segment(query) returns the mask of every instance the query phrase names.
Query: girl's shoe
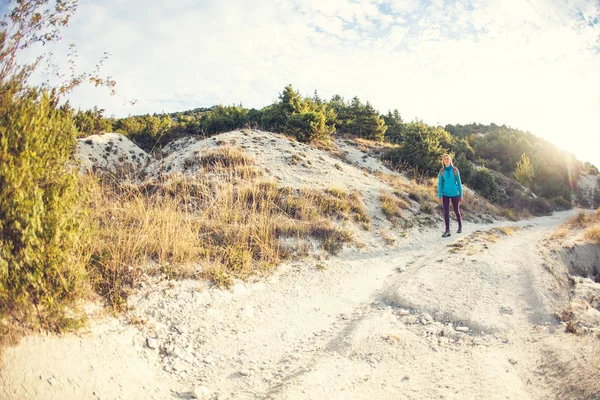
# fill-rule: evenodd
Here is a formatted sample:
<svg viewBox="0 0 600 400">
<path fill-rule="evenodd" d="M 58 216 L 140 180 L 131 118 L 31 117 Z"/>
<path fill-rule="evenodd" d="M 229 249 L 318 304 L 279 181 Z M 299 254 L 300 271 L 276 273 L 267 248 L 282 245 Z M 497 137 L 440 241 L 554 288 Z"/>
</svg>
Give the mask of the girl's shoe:
<svg viewBox="0 0 600 400">
<path fill-rule="evenodd" d="M 447 230 L 443 233 L 442 237 L 447 237 L 451 236 L 451 234 L 449 230 Z"/>
<path fill-rule="evenodd" d="M 462 226 L 459 226 L 457 232 L 458 233 L 462 233 Z"/>
</svg>

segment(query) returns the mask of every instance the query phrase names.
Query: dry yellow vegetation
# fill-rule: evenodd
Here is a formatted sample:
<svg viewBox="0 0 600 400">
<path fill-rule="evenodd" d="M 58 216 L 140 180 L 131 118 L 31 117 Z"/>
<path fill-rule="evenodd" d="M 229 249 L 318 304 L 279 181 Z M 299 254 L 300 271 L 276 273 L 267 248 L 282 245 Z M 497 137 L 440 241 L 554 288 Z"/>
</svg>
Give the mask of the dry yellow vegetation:
<svg viewBox="0 0 600 400">
<path fill-rule="evenodd" d="M 97 289 L 116 307 L 122 306 L 128 289 L 145 273 L 163 273 L 170 277 L 203 276 L 222 286 L 229 286 L 234 278 L 244 279 L 254 274 L 268 273 L 277 263 L 302 249 L 281 248 L 280 238 L 299 239 L 315 238 L 324 250 L 334 253 L 353 240 L 351 234 L 335 225 L 332 220 L 353 220 L 368 230 L 370 221 L 358 192 L 347 193 L 340 189 L 318 190 L 282 188 L 270 181 L 259 178 L 260 174 L 253 172 L 252 161 L 236 148 L 221 147 L 187 163 L 190 167 L 195 164 L 201 169 L 193 175 L 173 175 L 143 183 L 138 183 L 108 175 L 92 178 L 91 214 L 89 223 L 95 231 L 95 239 L 92 244 L 92 278 Z"/>
</svg>

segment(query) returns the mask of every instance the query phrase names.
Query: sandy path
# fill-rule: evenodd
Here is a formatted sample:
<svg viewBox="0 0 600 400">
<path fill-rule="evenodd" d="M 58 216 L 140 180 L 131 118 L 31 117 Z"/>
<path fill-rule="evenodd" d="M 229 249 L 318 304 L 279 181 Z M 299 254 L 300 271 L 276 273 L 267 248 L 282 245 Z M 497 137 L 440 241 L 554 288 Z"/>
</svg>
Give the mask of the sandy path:
<svg viewBox="0 0 600 400">
<path fill-rule="evenodd" d="M 567 212 L 512 224 L 521 228 L 512 235 L 494 234 L 492 225 L 467 226 L 464 233 L 443 241 L 436 230 L 413 235 L 392 249 L 372 251 L 347 250 L 338 257 L 283 265 L 275 275 L 255 283 L 237 285 L 232 291 L 206 290 L 197 282 L 161 282 L 145 286 L 131 302 L 136 316 L 146 321 L 141 331 L 116 321 L 111 329 L 104 329 L 101 340 L 97 334 L 59 338 L 32 338 L 5 353 L 0 374 L 1 398 L 134 399 L 192 398 L 192 387 L 202 385 L 209 394 L 205 398 L 233 399 L 258 398 L 300 399 L 433 399 L 513 399 L 566 398 L 563 368 L 590 368 L 583 354 L 599 356 L 598 345 L 565 333 L 553 318 L 554 311 L 567 303 L 568 289 L 543 250 L 544 238 L 572 213 Z M 155 338 L 161 350 L 147 348 L 146 338 Z"/>
</svg>

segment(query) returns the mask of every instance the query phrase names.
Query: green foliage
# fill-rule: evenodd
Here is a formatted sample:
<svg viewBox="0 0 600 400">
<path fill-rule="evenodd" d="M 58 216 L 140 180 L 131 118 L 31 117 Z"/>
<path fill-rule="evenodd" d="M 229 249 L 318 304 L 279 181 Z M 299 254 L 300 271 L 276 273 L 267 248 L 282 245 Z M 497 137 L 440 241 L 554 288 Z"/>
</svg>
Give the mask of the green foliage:
<svg viewBox="0 0 600 400">
<path fill-rule="evenodd" d="M 310 142 L 317 139 L 327 139 L 329 133 L 324 114 L 322 113 L 310 111 L 290 115 L 286 123 L 284 132 L 289 135 L 296 137 L 300 142 Z"/>
<path fill-rule="evenodd" d="M 557 196 L 561 196 L 565 198 L 571 198 L 571 186 L 569 180 L 569 172 L 563 158 L 561 161 L 547 157 L 537 159 L 537 164 L 534 169 L 534 176 L 532 181 L 531 190 L 537 195 L 549 199 Z M 572 173 L 573 181 L 577 182 L 578 172 L 572 169 Z"/>
<path fill-rule="evenodd" d="M 371 140 L 379 141 L 383 141 L 387 128 L 384 120 L 368 101 L 365 106 L 357 116 L 355 124 L 356 134 L 360 137 Z"/>
<path fill-rule="evenodd" d="M 87 136 L 95 134 L 99 134 L 105 132 L 112 132 L 112 120 L 103 117 L 104 109 L 98 109 L 96 106 L 91 110 L 82 111 L 80 110 L 74 115 L 73 119 L 78 132 L 78 136 Z"/>
<path fill-rule="evenodd" d="M 582 167 L 582 172 L 589 174 L 596 175 L 596 176 L 600 175 L 600 172 L 597 167 L 592 164 L 586 161 Z"/>
<path fill-rule="evenodd" d="M 268 131 L 277 132 L 281 132 L 286 122 L 286 116 L 282 111 L 280 107 L 276 107 L 275 103 L 265 107 L 259 111 L 260 115 L 260 127 Z"/>
<path fill-rule="evenodd" d="M 571 201 L 568 200 L 561 196 L 554 197 L 556 198 L 551 199 L 551 203 L 554 209 L 559 210 L 567 210 L 572 208 L 572 206 Z"/>
<path fill-rule="evenodd" d="M 39 317 L 56 316 L 69 301 L 73 300 L 81 293 L 85 273 L 83 264 L 76 255 L 85 243 L 84 227 L 81 222 L 86 213 L 80 204 L 82 199 L 75 171 L 68 165 L 72 159 L 75 146 L 76 130 L 69 115 L 58 110 L 48 94 L 34 89 L 23 89 L 15 82 L 2 85 L 0 94 L 0 218 L 0 314 L 31 311 L 31 307 L 35 306 Z"/>
<path fill-rule="evenodd" d="M 473 176 L 474 176 L 475 170 L 472 162 L 468 160 L 464 153 L 461 152 L 456 155 L 453 160 L 453 165 L 459 169 L 462 183 L 469 184 Z"/>
<path fill-rule="evenodd" d="M 243 108 L 242 106 L 226 106 L 218 105 L 205 113 L 201 121 L 201 130 L 207 135 L 213 135 L 218 133 L 225 132 L 241 128 L 248 122 L 248 110 Z"/>
<path fill-rule="evenodd" d="M 538 197 L 533 199 L 530 203 L 529 209 L 531 213 L 537 216 L 547 215 L 552 214 L 553 208 L 549 201 L 542 197 Z"/>
<path fill-rule="evenodd" d="M 513 172 L 516 164 L 523 153 L 530 154 L 533 144 L 538 139 L 530 133 L 522 132 L 504 125 L 500 126 L 493 124 L 488 126 L 479 124 L 464 125 L 447 125 L 446 129 L 452 135 L 462 139 L 462 145 L 458 140 L 455 145 L 463 147 L 468 144 L 468 148 L 456 149 L 457 153 L 464 150 L 468 159 L 473 160 L 476 153 L 479 162 L 488 168 L 493 169 L 508 175 Z"/>
<path fill-rule="evenodd" d="M 451 125 L 449 124 L 445 126 L 445 130 L 453 136 L 463 138 L 478 134 L 484 134 L 493 129 L 499 128 L 494 122 L 489 126 L 481 124 L 475 123 L 471 124 L 463 125 Z"/>
<path fill-rule="evenodd" d="M 450 140 L 450 144 L 449 146 L 452 151 L 457 155 L 463 154 L 466 159 L 471 161 L 475 160 L 475 151 L 471 146 L 468 140 L 463 138 L 461 138 L 454 140 Z"/>
<path fill-rule="evenodd" d="M 125 135 L 136 142 L 143 150 L 150 152 L 160 141 L 164 136 L 172 132 L 173 122 L 171 118 L 167 115 L 158 115 L 150 115 L 132 116 L 116 120 L 113 125 L 114 131 Z"/>
<path fill-rule="evenodd" d="M 294 137 L 303 142 L 310 142 L 318 140 L 328 140 L 335 131 L 335 112 L 324 103 L 316 96 L 312 98 L 303 97 L 288 84 L 280 95 L 278 102 L 262 110 L 263 114 L 261 124 L 264 128 L 276 131 L 279 131 Z"/>
<path fill-rule="evenodd" d="M 255 109 L 248 110 L 241 105 L 233 106 L 224 106 L 220 105 L 207 108 L 201 108 L 160 116 L 137 116 L 125 118 L 116 121 L 115 126 L 116 131 L 125 133 L 136 140 L 144 149 L 154 146 L 163 135 L 186 134 L 209 136 L 249 126 L 275 132 L 281 132 L 296 137 L 299 141 L 308 142 L 319 140 L 327 140 L 335 131 L 336 113 L 315 93 L 312 98 L 302 96 L 288 84 L 280 95 L 278 101 L 259 110 Z"/>
<path fill-rule="evenodd" d="M 254 128 L 258 127 L 261 121 L 261 111 L 253 108 L 253 109 L 248 110 L 247 118 L 246 123 L 249 126 Z"/>
<path fill-rule="evenodd" d="M 346 104 L 343 98 L 336 94 L 329 103 L 329 107 L 334 110 L 337 116 L 336 125 L 338 131 L 358 136 L 370 140 L 383 141 L 387 128 L 385 121 L 368 101 L 364 106 L 358 97 L 354 97 L 350 103 Z"/>
<path fill-rule="evenodd" d="M 529 159 L 524 152 L 521 156 L 521 161 L 517 162 L 517 166 L 514 173 L 515 178 L 525 187 L 530 188 L 533 181 L 534 172 L 531 163 Z"/>
<path fill-rule="evenodd" d="M 573 182 L 577 182 L 579 175 L 582 171 L 592 170 L 591 165 L 585 165 L 575 160 L 573 156 L 562 151 L 546 141 L 530 133 L 511 128 L 505 125 L 499 126 L 495 124 L 487 125 L 472 124 L 468 125 L 447 125 L 446 130 L 455 137 L 464 139 L 474 150 L 474 158 L 470 158 L 468 150 L 466 154 L 467 158 L 508 176 L 515 176 L 525 186 L 529 188 L 537 195 L 550 199 L 559 197 L 570 199 L 572 189 L 569 180 L 569 171 Z M 528 162 L 522 158 L 524 153 L 528 159 Z M 457 155 L 462 151 L 454 148 Z"/>
<path fill-rule="evenodd" d="M 471 188 L 475 190 L 489 200 L 495 202 L 499 201 L 498 187 L 496 183 L 495 179 L 491 172 L 485 168 L 483 168 L 476 171 L 475 172 L 470 180 L 470 184 Z"/>
<path fill-rule="evenodd" d="M 172 126 L 172 122 L 171 118 L 165 115 L 160 116 L 158 115 L 144 115 L 140 116 L 132 116 L 117 120 L 114 124 L 114 131 L 120 133 L 130 136 L 138 136 L 142 135 L 157 138 L 169 131 Z"/>
<path fill-rule="evenodd" d="M 403 133 L 404 124 L 399 112 L 396 108 L 394 111 L 388 111 L 388 114 L 383 116 L 383 119 L 387 127 L 385 134 L 385 140 L 392 143 L 401 143 L 403 139 Z"/>
<path fill-rule="evenodd" d="M 125 118 L 119 119 L 115 122 L 114 127 L 115 132 L 121 133 L 127 135 L 141 135 L 145 129 L 145 125 L 143 121 L 143 116 L 137 117 L 131 116 Z"/>
<path fill-rule="evenodd" d="M 389 150 L 383 155 L 383 159 L 389 160 L 396 164 L 401 163 L 411 170 L 433 176 L 435 175 L 441 166 L 441 160 L 445 150 L 441 147 L 440 140 L 446 140 L 448 134 L 441 128 L 437 128 L 431 127 L 420 121 L 415 121 L 405 125 L 403 136 L 403 146 L 399 148 Z"/>
</svg>

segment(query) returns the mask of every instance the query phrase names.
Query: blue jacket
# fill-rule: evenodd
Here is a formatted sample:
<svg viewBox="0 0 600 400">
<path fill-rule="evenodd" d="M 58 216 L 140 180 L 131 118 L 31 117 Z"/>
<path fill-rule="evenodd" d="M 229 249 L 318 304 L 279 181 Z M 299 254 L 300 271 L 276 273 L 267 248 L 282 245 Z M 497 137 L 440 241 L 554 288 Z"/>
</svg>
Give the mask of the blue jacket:
<svg viewBox="0 0 600 400">
<path fill-rule="evenodd" d="M 456 175 L 454 171 L 455 166 L 451 165 L 448 167 L 444 167 L 438 174 L 438 198 L 441 198 L 443 194 L 443 196 L 453 197 L 458 196 L 462 199 L 463 195 L 462 186 L 458 169 L 456 169 Z M 441 175 L 443 170 L 443 176 Z"/>
</svg>

